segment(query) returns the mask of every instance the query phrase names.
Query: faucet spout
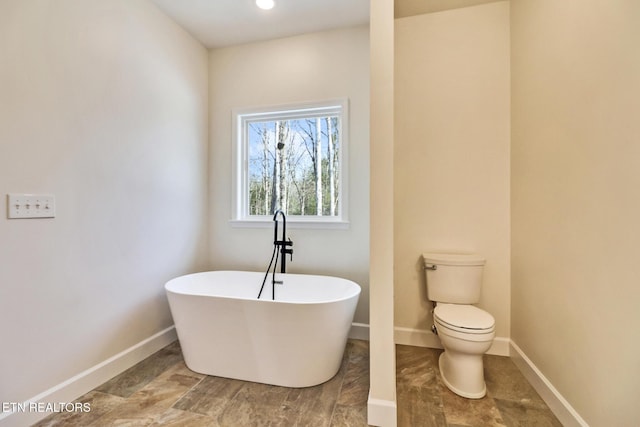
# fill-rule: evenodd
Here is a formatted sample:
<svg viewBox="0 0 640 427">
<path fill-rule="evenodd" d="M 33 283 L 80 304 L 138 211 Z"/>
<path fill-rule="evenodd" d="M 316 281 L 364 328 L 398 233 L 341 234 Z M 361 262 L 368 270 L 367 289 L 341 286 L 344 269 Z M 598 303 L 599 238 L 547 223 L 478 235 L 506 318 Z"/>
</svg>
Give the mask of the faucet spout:
<svg viewBox="0 0 640 427">
<path fill-rule="evenodd" d="M 273 220 L 274 222 L 277 221 L 277 218 L 279 214 L 281 215 L 284 221 L 286 221 L 286 217 L 284 213 L 281 209 L 279 209 L 274 212 Z"/>
</svg>

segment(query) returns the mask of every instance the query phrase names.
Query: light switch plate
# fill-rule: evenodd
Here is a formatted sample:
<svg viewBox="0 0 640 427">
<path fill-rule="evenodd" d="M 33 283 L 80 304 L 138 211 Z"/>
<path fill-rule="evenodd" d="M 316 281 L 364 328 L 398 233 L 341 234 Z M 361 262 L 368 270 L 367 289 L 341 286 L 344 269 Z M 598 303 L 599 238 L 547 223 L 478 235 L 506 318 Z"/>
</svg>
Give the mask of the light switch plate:
<svg viewBox="0 0 640 427">
<path fill-rule="evenodd" d="M 33 218 L 55 218 L 55 196 L 50 194 L 21 194 L 13 193 L 7 195 L 7 217 L 10 219 Z"/>
</svg>

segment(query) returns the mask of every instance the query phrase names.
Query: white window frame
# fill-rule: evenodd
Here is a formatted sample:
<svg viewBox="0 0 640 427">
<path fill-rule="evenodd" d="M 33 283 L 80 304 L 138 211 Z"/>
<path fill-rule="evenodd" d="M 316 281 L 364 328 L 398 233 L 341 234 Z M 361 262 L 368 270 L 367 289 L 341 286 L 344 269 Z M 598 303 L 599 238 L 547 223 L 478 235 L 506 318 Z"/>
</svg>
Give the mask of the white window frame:
<svg viewBox="0 0 640 427">
<path fill-rule="evenodd" d="M 248 208 L 248 140 L 246 130 L 248 122 L 255 121 L 312 117 L 322 114 L 337 114 L 340 118 L 340 149 L 338 154 L 339 158 L 339 196 L 338 213 L 334 216 L 306 215 L 287 215 L 287 226 L 293 228 L 321 228 L 344 229 L 349 228 L 348 211 L 348 163 L 349 107 L 348 98 L 341 99 L 252 108 L 237 108 L 232 110 L 233 127 L 232 144 L 232 218 L 229 223 L 235 227 L 273 227 L 273 217 L 269 215 L 249 215 Z"/>
</svg>

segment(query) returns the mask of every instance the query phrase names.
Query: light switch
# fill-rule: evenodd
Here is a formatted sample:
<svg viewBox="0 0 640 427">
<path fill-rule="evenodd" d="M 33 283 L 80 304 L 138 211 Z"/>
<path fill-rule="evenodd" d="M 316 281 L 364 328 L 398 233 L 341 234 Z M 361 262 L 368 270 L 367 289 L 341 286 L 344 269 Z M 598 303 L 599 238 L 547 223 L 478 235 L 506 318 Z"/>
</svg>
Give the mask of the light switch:
<svg viewBox="0 0 640 427">
<path fill-rule="evenodd" d="M 18 194 L 14 193 L 7 195 L 7 217 L 10 219 L 33 218 L 55 218 L 55 196 L 50 194 Z"/>
</svg>

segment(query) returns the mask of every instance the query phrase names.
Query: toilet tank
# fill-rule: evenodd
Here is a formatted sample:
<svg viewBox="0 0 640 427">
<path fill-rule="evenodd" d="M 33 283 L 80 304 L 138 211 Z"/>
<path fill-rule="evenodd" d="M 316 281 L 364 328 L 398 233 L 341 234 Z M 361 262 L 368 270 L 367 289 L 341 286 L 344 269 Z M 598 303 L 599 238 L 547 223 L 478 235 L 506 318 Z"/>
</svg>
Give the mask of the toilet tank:
<svg viewBox="0 0 640 427">
<path fill-rule="evenodd" d="M 479 302 L 481 292 L 482 276 L 485 259 L 480 255 L 472 254 L 424 253 L 423 257 L 426 276 L 427 295 L 429 300 L 437 302 L 464 304 L 473 304 Z"/>
</svg>

